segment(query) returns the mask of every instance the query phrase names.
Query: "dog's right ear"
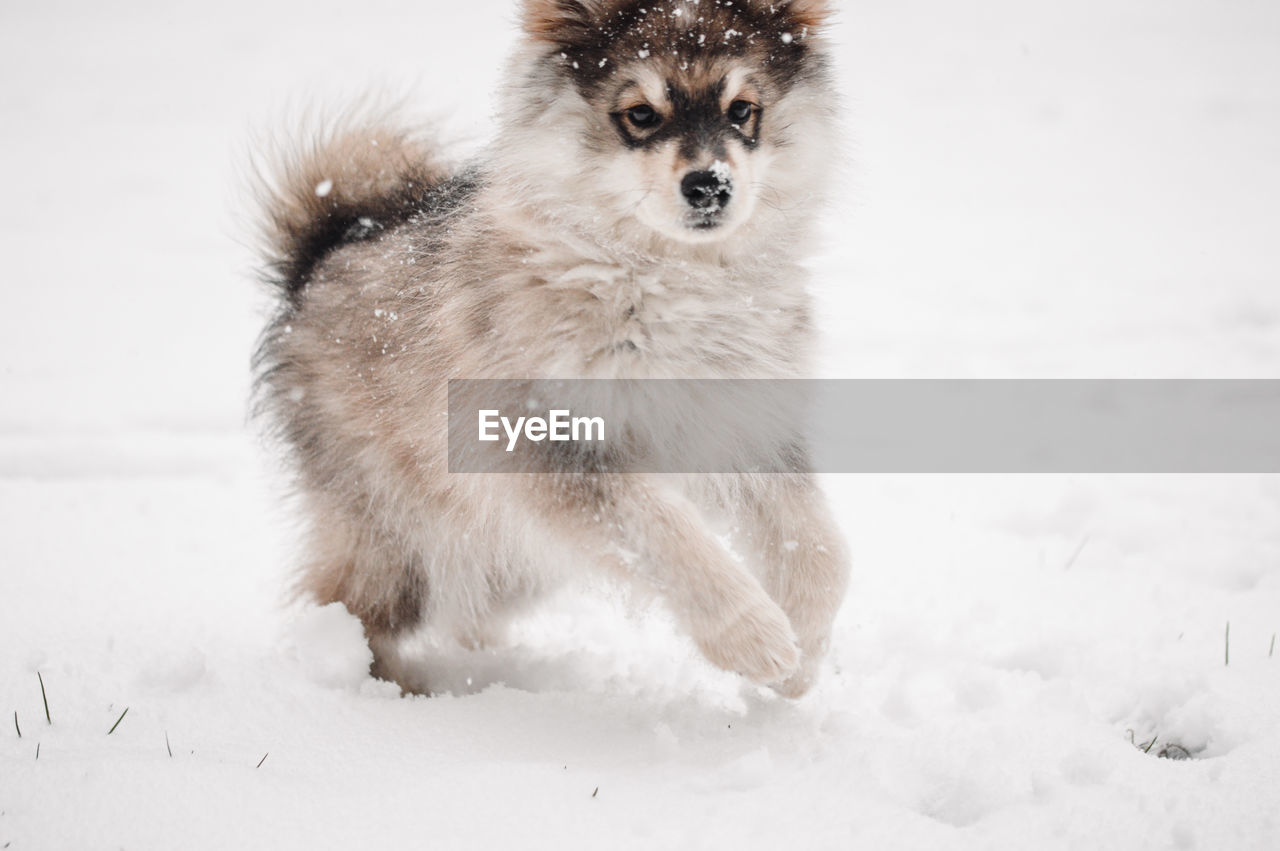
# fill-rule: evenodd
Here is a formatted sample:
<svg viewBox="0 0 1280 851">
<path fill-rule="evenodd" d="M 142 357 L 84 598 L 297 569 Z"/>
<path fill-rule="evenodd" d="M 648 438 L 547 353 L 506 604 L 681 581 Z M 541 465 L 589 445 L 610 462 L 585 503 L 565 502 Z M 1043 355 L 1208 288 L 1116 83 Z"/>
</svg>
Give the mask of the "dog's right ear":
<svg viewBox="0 0 1280 851">
<path fill-rule="evenodd" d="M 566 46 L 580 43 L 590 32 L 603 5 L 602 0 L 523 0 L 523 27 L 526 34 L 537 40 L 558 46 Z"/>
</svg>

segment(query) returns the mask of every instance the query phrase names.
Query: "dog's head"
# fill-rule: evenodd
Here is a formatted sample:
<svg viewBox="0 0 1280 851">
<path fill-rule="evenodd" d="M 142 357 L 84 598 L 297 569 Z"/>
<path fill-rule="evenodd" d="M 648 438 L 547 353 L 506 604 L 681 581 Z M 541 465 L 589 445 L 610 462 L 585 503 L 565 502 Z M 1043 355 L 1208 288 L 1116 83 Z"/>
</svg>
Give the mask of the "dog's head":
<svg viewBox="0 0 1280 851">
<path fill-rule="evenodd" d="M 525 180 L 554 191 L 551 182 L 579 205 L 589 205 L 596 222 L 620 232 L 639 229 L 685 243 L 713 243 L 773 217 L 807 220 L 807 209 L 830 175 L 822 163 L 829 153 L 833 107 L 820 31 L 828 15 L 825 0 L 524 0 L 525 48 L 516 82 L 508 92 L 504 115 L 508 141 L 524 147 Z"/>
</svg>

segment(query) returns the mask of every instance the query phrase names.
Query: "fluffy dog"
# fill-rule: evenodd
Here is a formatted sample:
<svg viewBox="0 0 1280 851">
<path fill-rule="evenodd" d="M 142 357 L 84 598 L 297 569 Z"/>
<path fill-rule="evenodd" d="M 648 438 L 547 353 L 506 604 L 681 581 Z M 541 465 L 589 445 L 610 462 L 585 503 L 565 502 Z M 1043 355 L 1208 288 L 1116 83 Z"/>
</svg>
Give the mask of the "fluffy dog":
<svg viewBox="0 0 1280 851">
<path fill-rule="evenodd" d="M 310 549 L 300 584 L 320 604 L 339 600 L 362 621 L 375 656 L 374 674 L 421 692 L 431 687 L 400 647 L 403 636 L 428 623 L 472 647 L 499 640 L 507 616 L 580 570 L 603 571 L 659 593 L 710 662 L 793 697 L 812 685 L 847 581 L 846 550 L 809 473 L 682 476 L 566 472 L 549 460 L 544 476 L 451 474 L 446 463 L 448 378 L 793 378 L 807 375 L 813 330 L 800 257 L 809 239 L 835 147 L 834 102 L 821 30 L 828 13 L 822 0 L 524 0 L 522 40 L 508 68 L 497 137 L 478 161 L 454 170 L 413 131 L 356 114 L 312 138 L 269 179 L 264 194 L 267 273 L 282 309 L 264 334 L 256 360 L 260 404 L 289 448 L 309 522 Z M 706 520 L 716 512 L 731 516 L 742 558 L 733 558 Z"/>
</svg>

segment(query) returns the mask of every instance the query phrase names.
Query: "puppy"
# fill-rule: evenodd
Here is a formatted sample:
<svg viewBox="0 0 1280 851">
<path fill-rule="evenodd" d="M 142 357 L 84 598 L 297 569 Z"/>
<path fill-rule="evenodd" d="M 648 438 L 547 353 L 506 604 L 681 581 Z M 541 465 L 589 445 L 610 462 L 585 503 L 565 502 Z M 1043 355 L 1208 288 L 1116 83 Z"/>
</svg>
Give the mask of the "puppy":
<svg viewBox="0 0 1280 851">
<path fill-rule="evenodd" d="M 710 662 L 792 697 L 813 684 L 847 580 L 847 551 L 796 445 L 778 448 L 800 458 L 786 474 L 738 472 L 711 476 L 573 472 L 548 457 L 543 475 L 467 475 L 448 471 L 448 380 L 459 378 L 795 378 L 807 376 L 814 331 L 801 261 L 830 173 L 835 141 L 833 94 L 821 31 L 829 10 L 819 0 L 524 0 L 521 41 L 507 69 L 497 137 L 476 162 L 453 169 L 431 144 L 393 122 L 355 113 L 311 139 L 264 183 L 264 269 L 282 305 L 255 355 L 259 406 L 289 449 L 310 529 L 300 588 L 318 603 L 341 602 L 362 621 L 374 653 L 374 675 L 426 692 L 431 681 L 401 649 L 402 638 L 428 623 L 473 647 L 499 641 L 509 616 L 580 571 L 602 571 L 659 594 Z M 734 558 L 707 523 L 714 514 L 730 516 L 741 558 Z"/>
</svg>

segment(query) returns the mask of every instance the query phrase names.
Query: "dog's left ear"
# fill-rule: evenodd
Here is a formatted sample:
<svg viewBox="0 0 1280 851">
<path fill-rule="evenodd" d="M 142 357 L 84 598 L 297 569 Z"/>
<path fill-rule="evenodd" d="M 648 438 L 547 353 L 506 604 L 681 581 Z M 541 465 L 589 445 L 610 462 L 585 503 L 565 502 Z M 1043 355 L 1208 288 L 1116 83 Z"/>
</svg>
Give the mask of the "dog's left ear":
<svg viewBox="0 0 1280 851">
<path fill-rule="evenodd" d="M 575 44 L 590 32 L 602 4 L 601 0 L 524 0 L 522 10 L 523 28 L 527 35 L 537 40 L 560 46 Z"/>
<path fill-rule="evenodd" d="M 782 14 L 793 22 L 796 26 L 813 30 L 819 29 L 829 22 L 832 12 L 831 5 L 828 0 L 792 0 L 781 9 Z"/>
</svg>

